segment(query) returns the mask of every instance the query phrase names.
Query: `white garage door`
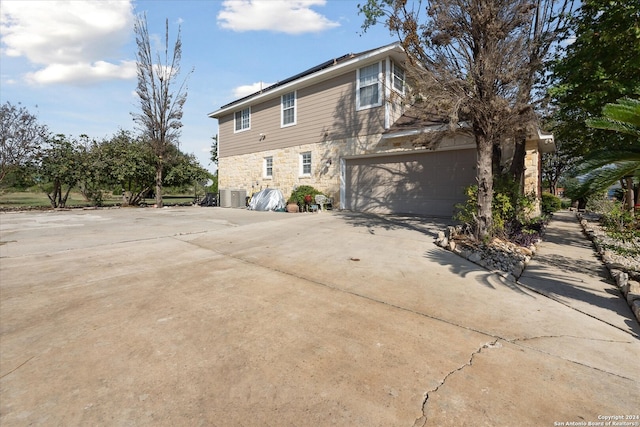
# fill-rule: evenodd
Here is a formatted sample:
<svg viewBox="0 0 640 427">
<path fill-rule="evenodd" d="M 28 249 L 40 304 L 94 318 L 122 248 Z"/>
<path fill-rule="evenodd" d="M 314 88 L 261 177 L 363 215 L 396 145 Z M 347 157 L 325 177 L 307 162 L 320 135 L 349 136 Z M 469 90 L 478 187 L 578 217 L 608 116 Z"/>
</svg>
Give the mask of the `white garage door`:
<svg viewBox="0 0 640 427">
<path fill-rule="evenodd" d="M 452 217 L 454 211 L 454 206 L 465 201 L 464 188 L 476 182 L 476 149 L 471 149 L 448 151 L 349 159 L 345 163 L 345 208 L 353 211 L 383 213 L 402 213 Z"/>
</svg>

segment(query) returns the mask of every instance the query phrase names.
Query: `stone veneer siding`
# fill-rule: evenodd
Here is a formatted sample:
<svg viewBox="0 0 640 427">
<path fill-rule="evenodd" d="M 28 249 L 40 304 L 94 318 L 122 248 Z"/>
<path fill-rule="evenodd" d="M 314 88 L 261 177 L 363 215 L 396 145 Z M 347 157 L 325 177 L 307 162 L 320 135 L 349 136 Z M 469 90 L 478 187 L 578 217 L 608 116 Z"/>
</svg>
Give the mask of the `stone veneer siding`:
<svg viewBox="0 0 640 427">
<path fill-rule="evenodd" d="M 219 170 L 219 189 L 245 189 L 249 195 L 266 188 L 273 188 L 281 190 L 285 198 L 289 197 L 295 186 L 309 185 L 334 198 L 335 203 L 338 202 L 340 182 L 340 160 L 342 153 L 337 144 L 327 143 L 315 143 L 281 149 L 265 151 L 243 155 L 220 158 L 218 166 Z M 310 176 L 301 176 L 300 172 L 301 164 L 301 153 L 311 152 L 312 167 Z M 273 172 L 271 177 L 264 177 L 264 162 L 266 157 L 273 157 Z M 326 164 L 330 158 L 331 164 Z"/>
<path fill-rule="evenodd" d="M 310 185 L 334 199 L 334 206 L 338 206 L 340 194 L 340 162 L 343 157 L 373 154 L 387 154 L 416 151 L 422 151 L 422 149 L 415 149 L 413 140 L 381 140 L 381 134 L 361 138 L 354 138 L 301 145 L 282 149 L 268 150 L 249 154 L 219 158 L 218 168 L 219 172 L 219 188 L 236 190 L 241 189 L 246 190 L 249 195 L 266 188 L 273 188 L 281 190 L 286 200 L 296 186 Z M 526 147 L 524 189 L 525 194 L 536 194 L 536 201 L 530 216 L 540 215 L 540 190 L 538 179 L 540 172 L 540 157 L 537 147 L 537 141 L 528 141 Z M 441 142 L 439 149 L 466 148 L 474 145 L 467 137 L 458 137 Z M 310 176 L 300 176 L 300 155 L 305 152 L 311 152 L 312 160 L 312 172 Z M 265 157 L 273 157 L 273 174 L 271 178 L 264 177 L 264 161 Z M 331 164 L 326 163 L 330 160 Z"/>
<path fill-rule="evenodd" d="M 525 148 L 526 148 L 525 159 L 524 184 L 523 190 L 525 195 L 535 195 L 534 205 L 529 214 L 531 218 L 541 215 L 541 190 L 539 178 L 541 173 L 541 157 L 537 147 L 538 141 L 527 141 Z"/>
</svg>

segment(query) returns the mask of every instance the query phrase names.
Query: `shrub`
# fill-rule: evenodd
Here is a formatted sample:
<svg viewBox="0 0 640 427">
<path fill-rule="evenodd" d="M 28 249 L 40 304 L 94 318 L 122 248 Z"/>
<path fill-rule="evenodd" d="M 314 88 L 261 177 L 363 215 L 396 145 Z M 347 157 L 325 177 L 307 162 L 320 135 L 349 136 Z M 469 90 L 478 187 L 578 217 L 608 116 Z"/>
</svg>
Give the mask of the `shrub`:
<svg viewBox="0 0 640 427">
<path fill-rule="evenodd" d="M 518 184 L 508 178 L 499 178 L 494 183 L 494 194 L 492 204 L 493 234 L 502 235 L 509 235 L 508 229 L 511 223 L 517 223 L 522 224 L 527 222 L 527 213 L 533 206 L 533 197 L 529 195 L 523 195 L 518 188 Z M 476 184 L 465 188 L 466 203 L 456 205 L 457 212 L 454 216 L 455 219 L 464 223 L 471 227 L 473 230 L 477 230 L 477 194 L 478 190 Z"/>
<path fill-rule="evenodd" d="M 562 209 L 562 200 L 556 196 L 549 193 L 542 193 L 541 209 L 544 214 L 550 214 Z"/>
<path fill-rule="evenodd" d="M 612 237 L 628 242 L 632 242 L 640 238 L 640 218 L 634 215 L 634 213 L 627 210 L 621 202 L 615 201 L 607 212 L 602 213 L 600 221 L 607 233 Z"/>
<path fill-rule="evenodd" d="M 323 193 L 311 186 L 306 185 L 302 185 L 293 190 L 288 200 L 293 201 L 302 207 L 305 203 L 304 197 L 309 194 L 312 198 L 312 200 L 315 200 L 315 196 Z"/>
</svg>

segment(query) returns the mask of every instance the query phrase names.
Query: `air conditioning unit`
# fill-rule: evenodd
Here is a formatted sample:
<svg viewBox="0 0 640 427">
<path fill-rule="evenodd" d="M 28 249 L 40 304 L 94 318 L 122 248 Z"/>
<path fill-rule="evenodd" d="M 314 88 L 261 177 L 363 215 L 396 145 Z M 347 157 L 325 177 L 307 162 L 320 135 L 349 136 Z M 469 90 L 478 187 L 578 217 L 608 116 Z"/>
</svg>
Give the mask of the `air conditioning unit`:
<svg viewBox="0 0 640 427">
<path fill-rule="evenodd" d="M 231 203 L 231 207 L 234 208 L 242 208 L 246 207 L 246 200 L 247 194 L 246 190 L 231 190 L 231 197 L 230 195 Z"/>
<path fill-rule="evenodd" d="M 229 189 L 220 189 L 220 207 L 228 208 L 232 206 L 231 194 L 231 190 Z"/>
</svg>

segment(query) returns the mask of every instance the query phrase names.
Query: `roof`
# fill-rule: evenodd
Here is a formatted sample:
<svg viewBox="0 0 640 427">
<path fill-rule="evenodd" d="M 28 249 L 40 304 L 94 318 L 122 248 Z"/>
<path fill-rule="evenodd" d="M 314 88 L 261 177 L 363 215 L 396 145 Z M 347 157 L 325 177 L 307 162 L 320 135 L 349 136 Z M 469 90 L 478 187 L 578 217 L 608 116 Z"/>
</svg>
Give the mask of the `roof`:
<svg viewBox="0 0 640 427">
<path fill-rule="evenodd" d="M 358 53 L 350 53 L 324 62 L 295 75 L 285 79 L 252 94 L 236 100 L 207 115 L 212 118 L 216 118 L 256 102 L 272 98 L 281 94 L 292 90 L 299 86 L 309 85 L 318 81 L 326 80 L 340 73 L 346 72 L 356 68 L 358 63 L 367 60 L 380 59 L 387 56 L 404 56 L 404 50 L 399 42 Z"/>
<path fill-rule="evenodd" d="M 419 113 L 418 109 L 414 107 L 410 107 L 403 113 L 401 117 L 393 123 L 391 127 L 383 132 L 383 139 L 395 138 L 415 135 L 425 131 L 427 129 L 439 129 L 448 124 L 448 120 L 442 115 Z"/>
</svg>

